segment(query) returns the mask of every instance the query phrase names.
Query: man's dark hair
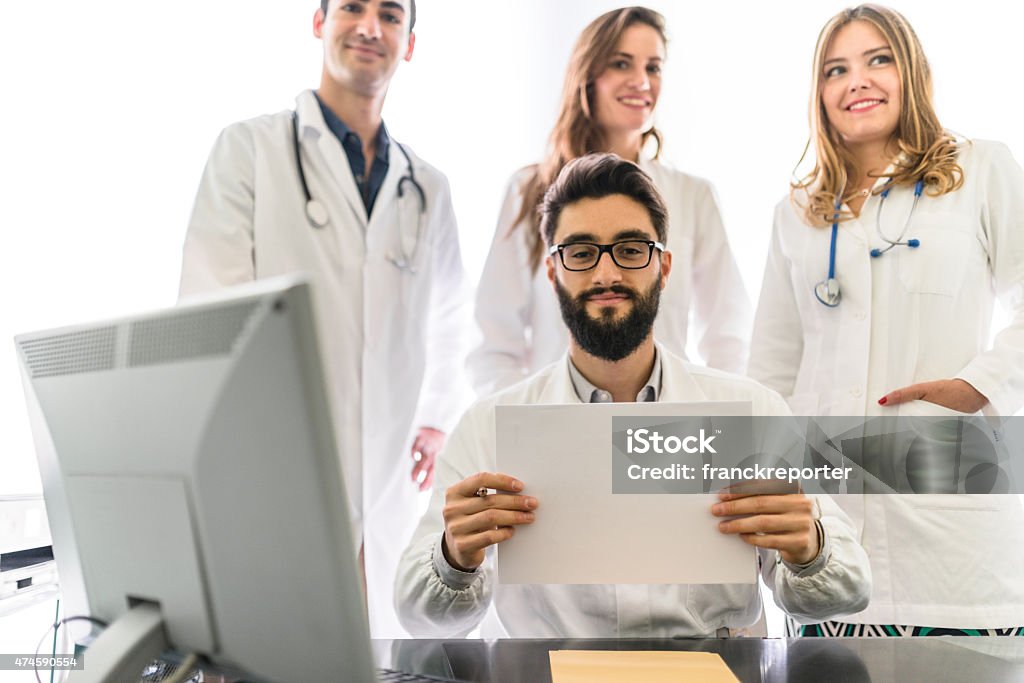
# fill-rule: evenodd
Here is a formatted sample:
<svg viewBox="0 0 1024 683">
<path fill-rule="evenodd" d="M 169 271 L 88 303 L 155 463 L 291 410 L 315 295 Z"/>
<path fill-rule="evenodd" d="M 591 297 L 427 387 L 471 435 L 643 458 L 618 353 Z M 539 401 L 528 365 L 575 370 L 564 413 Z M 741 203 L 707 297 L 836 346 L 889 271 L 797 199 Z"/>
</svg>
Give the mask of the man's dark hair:
<svg viewBox="0 0 1024 683">
<path fill-rule="evenodd" d="M 411 32 L 414 28 L 416 20 L 416 0 L 409 0 L 409 12 L 410 18 L 409 25 L 409 29 Z M 326 16 L 329 3 L 329 0 L 321 0 L 321 9 L 324 15 Z"/>
<path fill-rule="evenodd" d="M 598 199 L 612 195 L 624 195 L 642 205 L 647 210 L 659 242 L 666 243 L 668 213 L 660 194 L 650 178 L 635 164 L 610 153 L 587 154 L 574 160 L 564 167 L 546 192 L 539 208 L 541 232 L 547 244 L 551 246 L 562 208 L 583 199 Z"/>
</svg>

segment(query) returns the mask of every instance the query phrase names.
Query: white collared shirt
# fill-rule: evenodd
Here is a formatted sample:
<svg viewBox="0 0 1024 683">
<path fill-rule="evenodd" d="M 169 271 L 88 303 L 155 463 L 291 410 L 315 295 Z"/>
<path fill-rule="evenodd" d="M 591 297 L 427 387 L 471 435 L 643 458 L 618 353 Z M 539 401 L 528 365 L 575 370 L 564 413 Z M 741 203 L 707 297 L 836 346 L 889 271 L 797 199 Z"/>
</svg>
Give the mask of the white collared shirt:
<svg viewBox="0 0 1024 683">
<path fill-rule="evenodd" d="M 598 403 L 610 403 L 614 401 L 611 393 L 594 385 L 577 369 L 569 356 L 567 355 L 568 368 L 575 393 L 581 402 Z M 654 402 L 658 400 L 661 387 L 661 355 L 655 346 L 655 360 L 651 374 L 644 386 L 638 393 L 636 397 L 636 402 Z"/>
</svg>

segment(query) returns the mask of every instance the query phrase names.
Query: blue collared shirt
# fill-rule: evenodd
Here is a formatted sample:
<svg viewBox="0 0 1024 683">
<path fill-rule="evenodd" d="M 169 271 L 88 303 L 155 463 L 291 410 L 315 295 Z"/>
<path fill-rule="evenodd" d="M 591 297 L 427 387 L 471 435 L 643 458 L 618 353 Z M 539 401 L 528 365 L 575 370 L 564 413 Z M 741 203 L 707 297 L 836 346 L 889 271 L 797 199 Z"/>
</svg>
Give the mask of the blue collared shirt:
<svg viewBox="0 0 1024 683">
<path fill-rule="evenodd" d="M 376 150 L 374 159 L 367 177 L 365 160 L 362 143 L 358 135 L 345 124 L 332 110 L 323 103 L 318 94 L 314 92 L 326 124 L 342 145 L 347 157 L 351 171 L 358 187 L 368 216 L 371 214 L 377 196 L 389 168 L 388 156 L 390 144 L 390 138 L 383 122 L 378 130 L 376 138 Z"/>
</svg>

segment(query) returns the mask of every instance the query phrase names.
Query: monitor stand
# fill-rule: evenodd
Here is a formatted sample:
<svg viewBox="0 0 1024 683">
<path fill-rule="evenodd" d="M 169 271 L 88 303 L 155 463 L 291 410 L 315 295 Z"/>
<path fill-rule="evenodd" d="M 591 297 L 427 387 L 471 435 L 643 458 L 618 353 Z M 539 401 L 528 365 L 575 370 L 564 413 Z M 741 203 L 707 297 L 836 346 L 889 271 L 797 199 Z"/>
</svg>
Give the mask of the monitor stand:
<svg viewBox="0 0 1024 683">
<path fill-rule="evenodd" d="M 117 683 L 129 680 L 138 680 L 144 668 L 163 653 L 168 647 L 163 624 L 163 620 L 159 607 L 150 603 L 141 603 L 124 614 L 102 631 L 85 652 L 84 669 L 71 671 L 66 683 Z"/>
</svg>

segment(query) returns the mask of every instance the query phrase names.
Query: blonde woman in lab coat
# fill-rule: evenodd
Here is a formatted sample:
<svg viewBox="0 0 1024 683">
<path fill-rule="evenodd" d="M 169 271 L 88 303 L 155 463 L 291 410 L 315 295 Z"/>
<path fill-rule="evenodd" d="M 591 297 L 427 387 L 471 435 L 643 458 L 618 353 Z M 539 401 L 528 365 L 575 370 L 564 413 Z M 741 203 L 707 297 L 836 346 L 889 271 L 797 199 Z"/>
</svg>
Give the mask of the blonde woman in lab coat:
<svg viewBox="0 0 1024 683">
<path fill-rule="evenodd" d="M 769 254 L 752 339 L 749 375 L 785 396 L 796 414 L 834 416 L 958 416 L 981 412 L 991 418 L 1015 414 L 1024 401 L 1024 173 L 1002 143 L 958 139 L 942 128 L 933 109 L 931 73 L 917 37 L 902 15 L 883 7 L 865 5 L 839 13 L 822 29 L 815 55 L 811 115 L 816 165 L 776 208 Z M 871 560 L 874 589 L 868 609 L 831 622 L 799 628 L 803 635 L 849 635 L 1024 634 L 1024 517 L 1017 495 L 851 495 L 837 497 L 861 528 L 861 540 Z M 998 295 L 1013 309 L 1011 323 L 988 341 L 994 301 Z"/>
<path fill-rule="evenodd" d="M 639 164 L 655 183 L 668 204 L 670 219 L 667 245 L 675 257 L 675 275 L 667 287 L 655 328 L 658 338 L 672 351 L 684 357 L 689 336 L 695 337 L 700 355 L 709 366 L 741 373 L 745 365 L 751 306 L 727 240 L 713 188 L 707 181 L 677 171 L 657 160 L 663 138 L 652 122 L 661 90 L 666 41 L 664 18 L 647 8 L 633 7 L 606 12 L 586 27 L 575 45 L 566 76 L 558 118 L 550 136 L 548 156 L 538 164 L 520 170 L 511 178 L 477 293 L 476 318 L 484 337 L 481 345 L 470 357 L 468 367 L 476 392 L 482 396 L 512 384 L 563 356 L 569 339 L 556 300 L 542 268 L 543 252 L 536 207 L 548 186 L 567 162 L 592 151 L 607 151 Z M 690 325 L 691 308 L 695 324 Z"/>
</svg>

